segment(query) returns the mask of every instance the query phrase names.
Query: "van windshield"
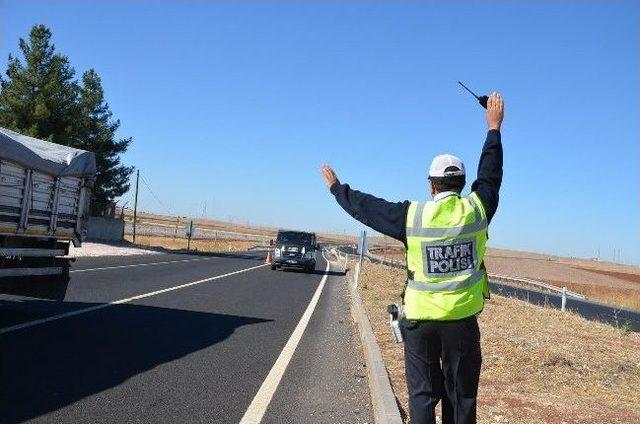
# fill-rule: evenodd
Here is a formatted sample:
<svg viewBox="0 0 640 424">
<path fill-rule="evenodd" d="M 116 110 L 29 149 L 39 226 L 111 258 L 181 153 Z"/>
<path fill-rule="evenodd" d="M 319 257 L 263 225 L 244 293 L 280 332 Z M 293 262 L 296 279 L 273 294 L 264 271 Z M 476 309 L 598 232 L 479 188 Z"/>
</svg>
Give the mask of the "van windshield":
<svg viewBox="0 0 640 424">
<path fill-rule="evenodd" d="M 285 232 L 279 232 L 277 236 L 276 243 L 284 243 L 284 244 L 288 243 L 293 244 L 308 245 L 312 245 L 312 234 L 300 232 L 287 231 Z"/>
</svg>

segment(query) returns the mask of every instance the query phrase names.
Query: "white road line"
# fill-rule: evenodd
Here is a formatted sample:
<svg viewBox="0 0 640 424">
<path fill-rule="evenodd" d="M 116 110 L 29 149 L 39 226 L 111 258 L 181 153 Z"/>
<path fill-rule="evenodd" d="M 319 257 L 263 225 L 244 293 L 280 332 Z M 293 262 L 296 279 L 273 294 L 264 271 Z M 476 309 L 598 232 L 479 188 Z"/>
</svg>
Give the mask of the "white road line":
<svg viewBox="0 0 640 424">
<path fill-rule="evenodd" d="M 118 269 L 135 267 L 148 266 L 159 265 L 175 263 L 182 263 L 196 261 L 204 261 L 208 260 L 217 259 L 217 257 L 209 257 L 207 258 L 198 258 L 178 260 L 172 261 L 152 262 L 148 263 L 134 264 L 114 266 L 102 267 L 86 269 L 71 270 L 70 273 L 75 273 L 84 272 L 105 270 L 114 269 Z"/>
<path fill-rule="evenodd" d="M 118 300 L 111 302 L 56 315 L 15 325 L 7 327 L 0 328 L 0 335 L 8 333 L 66 318 L 110 307 L 116 305 L 128 303 L 132 301 L 149 297 L 168 292 L 188 287 L 207 282 L 238 274 L 266 266 L 265 263 L 260 265 L 243 269 L 225 274 L 183 284 L 127 298 Z"/>
<path fill-rule="evenodd" d="M 270 402 L 298 345 L 314 311 L 326 281 L 330 267 L 328 260 L 325 273 L 317 289 L 300 320 L 260 388 L 251 403 L 240 422 L 240 424 L 259 424 L 263 418 Z"/>
</svg>

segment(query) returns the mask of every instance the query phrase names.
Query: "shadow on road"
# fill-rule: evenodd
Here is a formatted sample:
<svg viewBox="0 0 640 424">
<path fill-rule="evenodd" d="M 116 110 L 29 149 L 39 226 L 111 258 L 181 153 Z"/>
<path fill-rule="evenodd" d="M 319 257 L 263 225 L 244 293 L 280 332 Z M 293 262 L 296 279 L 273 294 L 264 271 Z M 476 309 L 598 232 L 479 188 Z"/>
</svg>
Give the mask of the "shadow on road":
<svg viewBox="0 0 640 424">
<path fill-rule="evenodd" d="M 331 270 L 327 272 L 320 270 L 316 270 L 315 269 L 314 274 L 318 275 L 322 275 L 326 274 L 330 276 L 344 276 L 347 274 L 343 271 L 331 271 Z"/>
<path fill-rule="evenodd" d="M 89 396 L 116 386 L 138 374 L 225 340 L 239 327 L 270 321 L 265 319 L 136 305 L 124 304 L 14 332 L 0 335 L 0 388 L 0 420 L 4 423 L 18 423 L 57 410 Z M 40 317 L 47 306 L 39 305 L 44 301 L 31 300 L 17 303 L 27 311 L 31 308 L 36 312 L 32 320 Z M 4 315 L 17 307 L 10 302 L 0 300 L 0 308 Z M 97 304 L 65 302 L 65 308 L 82 309 Z M 26 318 L 29 312 L 23 312 L 22 318 Z"/>
<path fill-rule="evenodd" d="M 317 269 L 312 272 L 308 272 L 303 269 L 293 268 L 284 268 L 279 271 L 282 272 L 306 273 L 316 275 L 324 275 L 326 274 L 330 276 L 344 276 L 347 274 L 343 271 L 330 271 L 326 272 L 322 270 L 317 270 Z"/>
<path fill-rule="evenodd" d="M 246 252 L 213 252 L 191 251 L 183 250 L 181 251 L 168 251 L 168 253 L 173 253 L 190 255 L 201 256 L 213 257 L 230 258 L 237 259 L 260 260 L 264 260 L 266 256 L 265 252 L 256 251 Z"/>
</svg>

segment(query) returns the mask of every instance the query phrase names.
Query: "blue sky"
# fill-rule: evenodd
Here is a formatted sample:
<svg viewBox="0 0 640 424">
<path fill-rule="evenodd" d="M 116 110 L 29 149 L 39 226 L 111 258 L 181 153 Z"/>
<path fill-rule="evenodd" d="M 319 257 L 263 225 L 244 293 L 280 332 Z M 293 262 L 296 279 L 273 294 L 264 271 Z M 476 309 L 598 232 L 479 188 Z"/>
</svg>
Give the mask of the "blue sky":
<svg viewBox="0 0 640 424">
<path fill-rule="evenodd" d="M 112 112 L 122 121 L 121 135 L 135 138 L 123 161 L 139 168 L 163 204 L 174 214 L 201 216 L 205 202 L 208 217 L 266 225 L 353 232 L 361 228 L 329 197 L 317 171 L 320 163 L 331 162 L 343 182 L 392 201 L 427 198 L 426 173 L 432 156 L 446 151 L 462 157 L 474 177 L 485 132 L 484 111 L 455 84 L 459 78 L 481 94 L 498 89 L 505 96 L 506 116 L 503 131 L 505 162 L 501 203 L 491 229 L 491 246 L 578 256 L 612 258 L 614 248 L 620 250 L 623 261 L 640 263 L 639 190 L 639 1 L 488 2 L 345 1 L 290 2 L 48 1 L 2 0 L 0 68 L 5 71 L 8 52 L 16 52 L 18 37 L 25 37 L 33 24 L 44 23 L 52 29 L 56 48 L 68 56 L 79 73 L 93 67 L 101 75 Z M 144 187 L 140 203 L 144 210 L 166 211 Z"/>
</svg>

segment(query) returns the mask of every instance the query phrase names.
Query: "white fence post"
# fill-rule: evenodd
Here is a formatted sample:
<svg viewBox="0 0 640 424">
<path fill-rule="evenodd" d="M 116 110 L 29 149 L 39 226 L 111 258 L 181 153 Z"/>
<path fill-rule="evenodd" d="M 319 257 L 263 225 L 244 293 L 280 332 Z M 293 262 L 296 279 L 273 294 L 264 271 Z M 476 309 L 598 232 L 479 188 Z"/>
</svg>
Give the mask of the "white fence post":
<svg viewBox="0 0 640 424">
<path fill-rule="evenodd" d="M 354 283 L 356 287 L 358 285 L 360 269 L 360 262 L 356 262 L 354 276 Z"/>
<path fill-rule="evenodd" d="M 362 230 L 358 245 L 358 252 L 359 256 L 358 260 L 356 264 L 356 269 L 354 277 L 355 281 L 355 285 L 357 286 L 359 280 L 359 276 L 361 269 L 363 258 L 366 253 L 366 231 Z"/>
<path fill-rule="evenodd" d="M 563 287 L 562 290 L 561 310 L 563 312 L 565 311 L 566 307 L 567 291 L 566 287 Z"/>
</svg>

